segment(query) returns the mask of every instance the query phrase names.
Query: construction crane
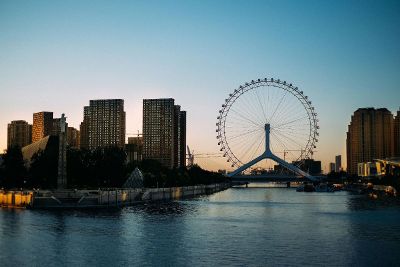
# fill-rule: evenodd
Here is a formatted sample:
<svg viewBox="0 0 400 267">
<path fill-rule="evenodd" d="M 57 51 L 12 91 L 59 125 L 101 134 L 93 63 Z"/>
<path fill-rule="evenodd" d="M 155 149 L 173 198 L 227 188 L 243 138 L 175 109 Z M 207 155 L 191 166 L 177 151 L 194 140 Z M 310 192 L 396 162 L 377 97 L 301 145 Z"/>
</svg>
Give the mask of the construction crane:
<svg viewBox="0 0 400 267">
<path fill-rule="evenodd" d="M 136 135 L 138 137 L 142 136 L 143 134 L 140 133 L 138 129 L 137 134 L 135 133 L 126 133 L 127 137 L 128 135 L 131 136 L 135 136 Z"/>
<path fill-rule="evenodd" d="M 190 168 L 194 165 L 194 151 L 190 151 L 190 149 L 188 145 L 187 146 L 187 158 L 188 162 L 187 163 L 187 167 Z"/>
</svg>

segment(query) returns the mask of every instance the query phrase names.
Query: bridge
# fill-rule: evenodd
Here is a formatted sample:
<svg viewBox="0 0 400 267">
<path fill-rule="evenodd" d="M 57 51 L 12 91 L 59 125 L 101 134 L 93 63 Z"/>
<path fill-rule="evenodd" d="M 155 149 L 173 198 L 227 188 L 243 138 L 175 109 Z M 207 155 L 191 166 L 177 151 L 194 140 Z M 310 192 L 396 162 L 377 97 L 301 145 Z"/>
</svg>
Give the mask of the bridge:
<svg viewBox="0 0 400 267">
<path fill-rule="evenodd" d="M 289 175 L 269 174 L 265 174 L 263 175 L 238 175 L 230 177 L 232 182 L 244 183 L 257 182 L 279 182 L 283 183 L 292 182 L 300 182 L 309 181 L 309 180 L 304 178 L 304 177 L 296 175 Z"/>
<path fill-rule="evenodd" d="M 276 183 L 287 184 L 287 187 L 290 187 L 290 183 L 293 182 L 301 183 L 306 182 L 310 182 L 310 180 L 301 176 L 297 175 L 287 175 L 271 174 L 268 174 L 264 175 L 238 175 L 231 177 L 231 182 L 232 180 L 233 185 L 246 185 L 250 183 Z M 323 176 L 313 176 L 315 177 L 315 181 L 313 182 L 319 182 L 325 179 L 327 177 Z"/>
</svg>

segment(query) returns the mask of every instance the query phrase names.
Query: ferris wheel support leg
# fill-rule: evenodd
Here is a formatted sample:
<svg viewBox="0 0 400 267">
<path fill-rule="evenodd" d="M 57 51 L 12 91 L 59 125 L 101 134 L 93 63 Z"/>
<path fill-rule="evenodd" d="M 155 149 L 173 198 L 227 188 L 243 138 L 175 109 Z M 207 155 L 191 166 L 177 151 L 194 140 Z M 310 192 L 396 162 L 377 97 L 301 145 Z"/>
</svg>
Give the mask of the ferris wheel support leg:
<svg viewBox="0 0 400 267">
<path fill-rule="evenodd" d="M 299 168 L 298 167 L 283 160 L 271 153 L 272 154 L 268 155 L 268 158 L 278 163 L 283 166 L 287 169 L 296 173 L 297 174 L 302 176 L 312 181 L 316 181 L 319 180 L 315 177 L 303 171 Z"/>
<path fill-rule="evenodd" d="M 270 159 L 281 165 L 287 169 L 291 171 L 312 181 L 316 181 L 319 180 L 315 177 L 303 171 L 299 168 L 281 159 L 270 152 L 267 152 L 249 162 L 232 172 L 227 174 L 228 177 L 233 177 L 239 174 L 248 168 L 254 165 L 260 161 L 264 159 Z"/>
<path fill-rule="evenodd" d="M 232 177 L 240 173 L 250 167 L 262 160 L 266 158 L 264 153 L 258 157 L 252 160 L 246 164 L 245 164 L 239 168 L 232 172 L 227 174 L 228 177 Z"/>
<path fill-rule="evenodd" d="M 270 159 L 281 165 L 287 169 L 291 171 L 312 181 L 316 181 L 319 180 L 315 177 L 303 171 L 299 168 L 296 166 L 285 161 L 273 154 L 270 148 L 270 124 L 268 123 L 264 125 L 265 133 L 265 151 L 263 154 L 247 163 L 227 175 L 228 177 L 232 177 L 235 176 L 250 167 L 254 165 L 260 161 L 264 159 Z"/>
</svg>

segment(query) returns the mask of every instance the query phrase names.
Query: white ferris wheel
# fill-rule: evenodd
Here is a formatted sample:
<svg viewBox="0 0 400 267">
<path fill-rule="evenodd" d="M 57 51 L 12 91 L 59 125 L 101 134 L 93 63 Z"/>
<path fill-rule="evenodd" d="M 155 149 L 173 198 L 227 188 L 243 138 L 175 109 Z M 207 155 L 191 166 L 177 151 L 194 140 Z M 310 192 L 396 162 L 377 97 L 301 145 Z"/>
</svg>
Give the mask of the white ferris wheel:
<svg viewBox="0 0 400 267">
<path fill-rule="evenodd" d="M 303 159 L 311 158 L 318 141 L 319 130 L 317 115 L 310 99 L 299 89 L 290 83 L 278 79 L 266 78 L 254 80 L 238 87 L 225 100 L 219 113 L 216 125 L 218 144 L 227 162 L 236 170 L 230 173 L 231 176 L 247 172 L 255 168 L 268 169 L 272 168 L 273 161 L 289 170 L 302 176 L 311 176 L 297 168 Z"/>
</svg>

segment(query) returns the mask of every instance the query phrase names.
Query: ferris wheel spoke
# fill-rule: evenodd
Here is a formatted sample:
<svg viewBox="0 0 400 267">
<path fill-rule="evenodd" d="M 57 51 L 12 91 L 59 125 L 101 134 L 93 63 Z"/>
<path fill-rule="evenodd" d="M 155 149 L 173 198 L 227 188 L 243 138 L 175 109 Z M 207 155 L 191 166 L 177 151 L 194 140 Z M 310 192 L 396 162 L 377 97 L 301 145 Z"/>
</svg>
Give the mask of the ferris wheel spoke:
<svg viewBox="0 0 400 267">
<path fill-rule="evenodd" d="M 250 159 L 252 159 L 259 155 L 257 155 L 258 151 L 260 151 L 260 147 L 263 142 L 263 139 L 261 138 L 258 139 L 260 140 L 258 145 L 256 149 L 252 155 Z M 258 153 L 260 154 L 260 152 Z"/>
<path fill-rule="evenodd" d="M 295 139 L 307 140 L 309 136 L 309 134 L 303 133 L 298 133 L 286 132 L 284 133 L 291 137 Z M 284 132 L 277 131 L 277 134 L 280 134 Z"/>
<path fill-rule="evenodd" d="M 286 145 L 286 142 L 279 137 L 276 133 L 271 133 L 272 135 L 275 139 L 276 140 L 282 145 L 284 150 L 283 152 L 285 152 L 285 150 L 287 151 L 291 150 L 289 151 L 293 151 L 292 147 L 288 147 L 290 146 Z"/>
<path fill-rule="evenodd" d="M 236 151 L 235 152 L 235 155 L 239 158 L 240 158 L 241 163 L 246 162 L 247 158 L 244 157 L 243 154 L 246 149 L 248 149 L 249 145 L 252 141 L 256 141 L 252 139 L 251 140 L 247 140 L 247 142 L 242 142 L 237 144 L 233 146 L 232 145 L 232 150 Z"/>
<path fill-rule="evenodd" d="M 237 135 L 229 136 L 229 139 L 233 139 L 245 136 L 249 134 L 251 134 L 258 131 L 260 131 L 263 129 L 257 129 L 249 131 L 242 133 L 241 133 Z"/>
<path fill-rule="evenodd" d="M 236 153 L 238 151 L 240 151 L 245 148 L 248 148 L 249 143 L 261 139 L 256 136 L 252 136 L 248 138 L 247 137 L 245 141 L 242 139 L 237 139 L 233 141 L 230 141 L 230 148 L 235 149 Z"/>
<path fill-rule="evenodd" d="M 261 102 L 259 94 L 257 89 L 254 91 L 257 97 L 258 102 L 263 113 L 264 117 L 264 118 L 265 123 L 267 119 L 266 114 L 264 108 L 264 107 Z"/>
<path fill-rule="evenodd" d="M 292 120 L 282 123 L 274 127 L 275 129 L 277 128 L 281 128 L 283 126 L 294 123 L 298 121 L 304 120 L 304 119 L 308 118 L 308 115 L 304 116 L 303 116 L 299 118 L 296 118 Z"/>
<path fill-rule="evenodd" d="M 305 122 L 308 122 L 308 115 L 306 114 L 302 114 L 293 118 L 289 118 L 279 124 L 276 125 L 275 128 L 281 128 L 281 127 L 293 124 Z"/>
<path fill-rule="evenodd" d="M 296 135 L 309 135 L 309 129 L 304 127 L 304 125 L 300 125 L 296 128 L 287 127 L 283 128 L 274 128 L 273 130 L 286 133 L 287 132 Z"/>
<path fill-rule="evenodd" d="M 308 129 L 306 124 L 305 126 L 304 124 L 302 125 L 298 125 L 298 127 L 290 127 L 278 128 L 274 128 L 271 130 L 282 132 L 286 132 L 294 134 L 309 134 L 309 127 Z"/>
<path fill-rule="evenodd" d="M 297 149 L 294 149 L 287 147 L 285 143 L 278 135 L 274 134 L 275 137 L 278 142 L 281 143 L 284 148 L 284 153 L 289 153 L 294 158 L 298 158 L 297 155 L 296 156 L 293 152 Z M 301 148 L 299 151 L 301 152 Z"/>
<path fill-rule="evenodd" d="M 289 153 L 291 154 L 293 158 L 297 158 L 296 157 L 293 152 L 293 150 L 288 148 L 285 144 L 276 134 L 272 134 L 278 142 L 279 143 L 280 143 L 283 148 L 283 153 L 286 154 L 284 153 Z"/>
<path fill-rule="evenodd" d="M 258 124 L 258 119 L 253 109 L 252 110 L 252 105 L 249 104 L 249 100 L 247 98 L 246 94 L 242 94 L 241 97 L 235 100 L 235 111 L 250 119 Z"/>
<path fill-rule="evenodd" d="M 276 112 L 280 106 L 282 102 L 285 98 L 287 94 L 287 91 L 285 91 L 285 92 L 281 98 L 279 102 L 275 108 L 273 113 L 272 114 L 272 115 L 269 120 L 269 121 L 273 121 L 272 120 Z"/>
<path fill-rule="evenodd" d="M 237 104 L 236 108 L 231 107 L 231 108 L 235 113 L 241 115 L 239 116 L 245 117 L 245 118 L 254 122 L 257 124 L 257 118 L 255 118 L 254 113 L 254 112 L 249 109 L 247 105 L 243 105 L 243 103 L 237 103 Z"/>
<path fill-rule="evenodd" d="M 249 153 L 254 150 L 252 148 L 259 142 L 261 138 L 256 138 L 255 139 L 251 144 L 251 145 L 247 147 L 247 150 L 245 147 L 245 151 L 242 155 L 242 157 L 246 160 L 244 161 L 248 161 L 247 159 L 250 157 L 246 157 L 248 153 L 249 155 Z M 260 136 L 261 137 L 261 133 Z"/>
<path fill-rule="evenodd" d="M 239 134 L 244 132 L 247 131 L 251 131 L 259 129 L 261 130 L 261 127 L 252 126 L 242 127 L 238 125 L 231 125 L 229 126 L 225 126 L 225 129 L 229 131 L 229 133 L 235 134 Z"/>
<path fill-rule="evenodd" d="M 287 133 L 285 133 L 285 134 L 281 132 L 280 135 L 284 138 L 290 141 L 294 144 L 299 145 L 297 146 L 302 147 L 302 145 L 297 141 L 287 135 Z"/>
<path fill-rule="evenodd" d="M 251 121 L 248 120 L 236 115 L 232 114 L 234 116 L 227 121 L 226 121 L 225 125 L 230 127 L 233 128 L 238 128 L 239 125 L 242 128 L 256 128 L 261 126 L 259 125 L 257 125 Z"/>
<path fill-rule="evenodd" d="M 243 142 L 236 144 L 234 144 L 230 149 L 235 151 L 235 157 L 237 156 L 240 160 L 242 163 L 247 161 L 247 159 L 244 155 L 246 150 L 250 149 L 249 148 L 249 144 L 254 143 L 259 139 L 255 138 L 254 139 L 250 139 L 246 141 L 248 142 Z"/>
<path fill-rule="evenodd" d="M 305 136 L 295 136 L 291 133 L 279 131 L 275 131 L 274 133 L 279 136 L 280 136 L 281 139 L 288 139 L 288 141 L 295 142 L 299 144 L 298 140 L 299 141 L 303 141 L 304 138 L 305 140 Z M 289 139 L 290 138 L 292 139 Z"/>
<path fill-rule="evenodd" d="M 288 110 L 297 109 L 298 105 L 299 104 L 293 103 L 293 97 L 286 97 L 287 101 L 281 103 L 281 107 L 277 110 L 273 120 L 270 121 L 271 125 L 274 125 L 275 123 L 280 121 L 288 116 L 287 114 L 298 114 L 296 113 L 288 113 Z"/>
<path fill-rule="evenodd" d="M 244 100 L 245 103 L 246 101 L 245 105 L 250 111 L 256 118 L 257 122 L 259 122 L 260 125 L 262 125 L 264 120 L 262 115 L 256 107 L 255 103 L 253 103 L 254 101 L 249 100 L 247 96 L 245 96 L 243 100 Z M 257 90 L 256 88 L 252 90 L 251 91 Z"/>
<path fill-rule="evenodd" d="M 292 106 L 292 99 L 291 94 L 287 94 L 289 93 L 285 90 L 286 95 L 283 95 L 279 100 L 279 106 L 277 105 L 274 110 L 274 115 L 270 122 L 272 125 L 274 121 L 279 119 L 281 116 L 281 114 L 285 113 L 288 108 Z M 284 100 L 286 101 L 283 101 Z"/>
<path fill-rule="evenodd" d="M 267 103 L 270 103 L 270 89 L 269 88 L 271 87 L 268 87 L 267 92 Z M 268 112 L 269 110 L 269 105 L 266 105 L 267 113 L 267 115 L 270 113 Z"/>
<path fill-rule="evenodd" d="M 246 120 L 251 123 L 257 126 L 261 125 L 259 124 L 258 124 L 254 121 L 244 116 L 240 113 L 236 111 L 231 108 L 231 110 L 237 114 L 237 115 L 245 120 Z"/>
<path fill-rule="evenodd" d="M 300 104 L 297 97 L 292 97 L 291 100 L 292 100 L 291 103 L 288 103 L 288 107 L 286 108 L 284 113 L 282 115 L 283 118 L 292 117 L 293 117 L 293 114 L 307 114 L 306 109 L 305 111 L 304 106 L 301 102 Z"/>
<path fill-rule="evenodd" d="M 287 128 L 273 129 L 276 131 L 285 133 L 289 133 L 293 135 L 302 135 L 309 136 L 309 129 L 305 128 L 300 128 L 303 126 L 298 126 L 300 127 L 295 129 L 293 128 Z"/>
<path fill-rule="evenodd" d="M 309 131 L 305 129 L 300 131 L 298 130 L 294 130 L 284 129 L 286 130 L 279 129 L 275 129 L 274 131 L 280 134 L 287 134 L 297 139 L 308 139 L 310 137 L 310 133 Z"/>
</svg>

